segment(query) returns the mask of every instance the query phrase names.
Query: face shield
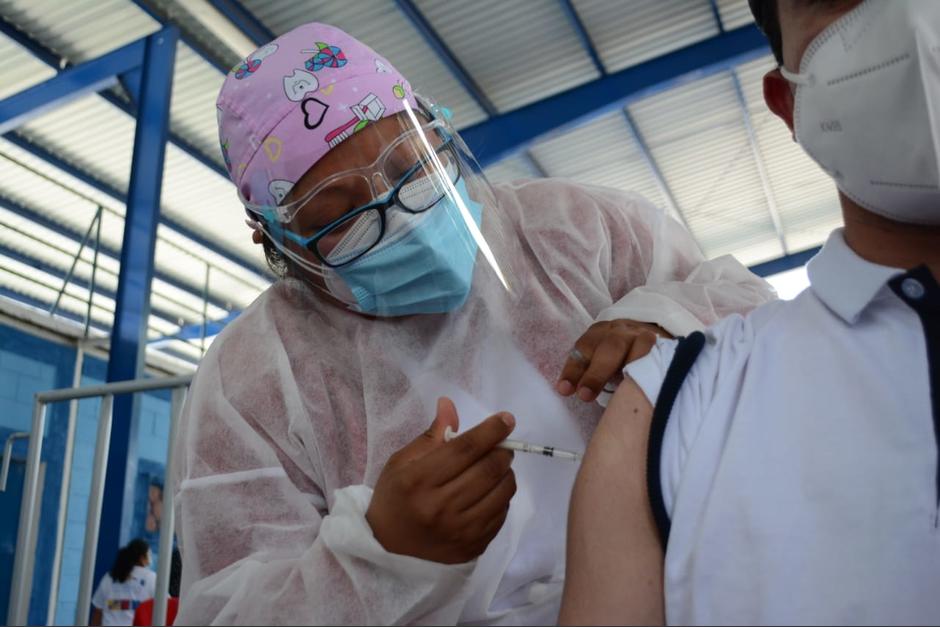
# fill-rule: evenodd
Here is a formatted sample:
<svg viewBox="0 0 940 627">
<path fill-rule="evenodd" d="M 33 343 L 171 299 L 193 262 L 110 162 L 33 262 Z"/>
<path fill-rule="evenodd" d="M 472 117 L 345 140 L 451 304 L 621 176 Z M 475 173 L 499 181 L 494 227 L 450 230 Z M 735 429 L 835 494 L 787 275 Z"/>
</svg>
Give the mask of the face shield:
<svg viewBox="0 0 940 627">
<path fill-rule="evenodd" d="M 310 285 L 357 312 L 382 317 L 451 312 L 464 304 L 475 284 L 484 284 L 508 297 L 513 291 L 513 273 L 509 265 L 516 231 L 500 212 L 493 191 L 473 156 L 444 115 L 423 102 L 416 108 L 403 98 L 404 110 L 393 116 L 370 121 L 367 115 L 380 116 L 381 111 L 354 111 L 349 127 L 335 129 L 336 146 L 288 192 L 279 205 L 258 205 L 243 201 L 250 215 L 261 224 L 265 234 Z"/>
</svg>

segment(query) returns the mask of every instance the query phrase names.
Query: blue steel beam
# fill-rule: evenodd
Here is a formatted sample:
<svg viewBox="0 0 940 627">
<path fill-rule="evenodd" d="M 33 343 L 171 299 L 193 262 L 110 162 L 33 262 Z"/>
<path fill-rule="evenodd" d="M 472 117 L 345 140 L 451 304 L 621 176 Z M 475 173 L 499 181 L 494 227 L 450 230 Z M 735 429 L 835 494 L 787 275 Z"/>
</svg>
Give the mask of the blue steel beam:
<svg viewBox="0 0 940 627">
<path fill-rule="evenodd" d="M 30 88 L 26 89 L 0 101 L 0 135 L 16 128 L 56 107 L 91 93 L 96 93 L 117 83 L 117 76 L 140 65 L 142 59 L 144 45 L 143 41 L 136 41 L 97 58 L 61 71 L 56 76 Z"/>
<path fill-rule="evenodd" d="M 211 251 L 267 280 L 273 279 L 270 270 L 262 263 L 247 259 L 231 252 L 171 220 L 163 217 L 163 223 Z M 67 66 L 64 60 L 57 56 L 54 52 L 5 21 L 0 21 L 0 33 L 14 40 L 43 62 L 56 69 Z M 185 153 L 228 180 L 228 173 L 215 160 L 203 153 L 182 137 L 170 131 L 170 142 Z M 57 167 L 83 180 L 91 186 L 125 203 L 123 194 L 61 160 L 54 157 L 52 161 L 45 159 Z M 136 114 L 136 107 L 104 91 L 98 95 L 133 118 Z M 48 156 L 52 155 L 34 144 L 20 141 L 17 145 L 37 156 L 40 152 Z M 13 136 L 8 133 L 3 138 L 15 143 Z M 213 63 L 214 67 L 221 68 L 221 64 Z M 228 69 L 219 69 L 224 73 Z"/>
<path fill-rule="evenodd" d="M 572 127 L 633 101 L 683 82 L 720 72 L 769 52 L 766 39 L 756 26 L 750 25 L 726 33 L 588 83 L 557 95 L 498 116 L 463 130 L 461 134 L 482 165 L 486 166 L 512 153 L 525 148 L 541 136 L 565 127 Z"/>
<path fill-rule="evenodd" d="M 171 93 L 178 36 L 178 28 L 166 27 L 147 38 L 142 74 L 139 112 L 135 135 L 116 307 L 111 337 L 107 377 L 108 382 L 135 379 L 144 373 L 151 284 L 154 273 L 154 257 L 159 220 L 162 179 L 169 126 Z M 109 568 L 121 545 L 129 539 L 137 466 L 137 396 L 122 395 L 114 399 L 114 418 L 110 442 L 94 580 L 98 581 Z"/>
<path fill-rule="evenodd" d="M 62 68 L 67 71 L 70 67 L 66 60 L 60 57 L 56 53 L 6 21 L 0 21 L 0 33 L 14 40 L 41 61 L 56 70 Z M 222 166 L 214 159 L 195 147 L 184 138 L 171 131 L 170 136 L 171 142 L 187 154 L 226 179 L 228 179 L 228 174 Z M 136 115 L 136 104 L 125 102 L 108 92 L 99 92 L 99 96 L 132 117 Z M 129 72 L 123 73 L 122 82 L 130 94 L 132 99 L 136 99 L 139 88 L 139 72 L 135 77 L 135 72 L 132 68 Z M 221 65 L 216 62 L 214 66 L 221 69 Z M 228 70 L 219 70 L 225 72 Z"/>
<path fill-rule="evenodd" d="M 489 116 L 496 116 L 499 112 L 481 88 L 417 7 L 412 0 L 395 0 L 400 10 L 459 82 Z"/>
<path fill-rule="evenodd" d="M 815 247 L 805 251 L 789 254 L 774 260 L 754 265 L 749 268 L 752 272 L 762 277 L 767 277 L 803 266 L 818 253 L 819 253 L 822 247 Z"/>
<path fill-rule="evenodd" d="M 140 96 L 141 69 L 138 67 L 122 74 L 118 77 L 121 84 L 127 93 L 135 109 Z"/>
<path fill-rule="evenodd" d="M 70 65 L 54 52 L 7 22 L 0 21 L 0 33 L 14 40 L 47 65 L 55 69 L 63 68 L 67 69 Z M 191 157 L 199 161 L 224 178 L 228 179 L 228 174 L 218 162 L 195 147 L 184 138 L 171 131 L 169 140 Z M 99 96 L 132 117 L 136 115 L 136 106 L 131 103 L 127 103 L 107 92 L 99 92 Z M 139 88 L 139 75 L 135 76 L 133 70 L 125 74 L 122 82 L 131 94 L 134 99 Z M 220 63 L 211 60 L 202 53 L 207 61 L 224 73 L 228 71 Z M 187 44 L 191 47 L 196 44 Z"/>
<path fill-rule="evenodd" d="M 563 11 L 574 29 L 584 48 L 588 53 L 601 76 L 607 75 L 607 71 L 585 26 L 571 0 L 559 0 Z"/>
<path fill-rule="evenodd" d="M 211 4 L 237 28 L 259 47 L 260 47 L 275 39 L 275 35 L 252 13 L 237 0 L 208 0 Z"/>
</svg>

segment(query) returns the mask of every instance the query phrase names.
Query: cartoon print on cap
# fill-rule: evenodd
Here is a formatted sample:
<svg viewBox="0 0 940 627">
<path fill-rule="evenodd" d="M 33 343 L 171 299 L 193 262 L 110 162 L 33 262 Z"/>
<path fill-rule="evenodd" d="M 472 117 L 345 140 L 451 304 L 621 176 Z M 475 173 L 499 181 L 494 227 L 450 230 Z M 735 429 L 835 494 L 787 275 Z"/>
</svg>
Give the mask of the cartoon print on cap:
<svg viewBox="0 0 940 627">
<path fill-rule="evenodd" d="M 327 104 L 314 97 L 308 97 L 303 102 L 301 106 L 304 116 L 304 123 L 307 129 L 313 130 L 320 126 L 329 108 Z"/>
<path fill-rule="evenodd" d="M 229 154 L 229 142 L 230 141 L 226 140 L 221 143 L 221 150 L 223 158 L 226 167 L 230 172 L 232 169 L 232 163 Z"/>
<path fill-rule="evenodd" d="M 241 80 L 252 75 L 261 67 L 263 60 L 276 52 L 279 46 L 273 42 L 256 51 L 241 63 L 232 69 L 237 80 Z"/>
<path fill-rule="evenodd" d="M 336 69 L 341 68 L 346 65 L 348 61 L 340 48 L 336 46 L 331 45 L 321 42 L 316 42 L 317 50 L 307 49 L 300 52 L 316 54 L 305 62 L 305 69 L 316 72 L 326 67 Z"/>
<path fill-rule="evenodd" d="M 393 95 L 398 99 L 404 99 L 406 94 L 404 86 L 401 82 L 395 84 L 392 88 Z"/>
<path fill-rule="evenodd" d="M 331 149 L 350 136 L 366 127 L 369 123 L 379 121 L 383 116 L 387 106 L 373 93 L 369 93 L 361 102 L 351 108 L 355 117 L 326 135 L 325 140 Z"/>
<path fill-rule="evenodd" d="M 263 142 L 262 147 L 270 162 L 275 163 L 280 159 L 283 149 L 283 140 L 272 135 L 267 137 Z"/>
<path fill-rule="evenodd" d="M 279 179 L 271 180 L 268 187 L 270 193 L 275 200 L 276 204 L 280 205 L 291 191 L 294 184 L 290 181 Z"/>
<path fill-rule="evenodd" d="M 283 82 L 285 93 L 288 99 L 294 102 L 300 102 L 306 94 L 315 91 L 319 88 L 319 82 L 315 75 L 304 70 L 299 69 L 295 69 L 292 74 L 283 78 Z"/>
<path fill-rule="evenodd" d="M 375 59 L 376 72 L 381 74 L 385 74 L 390 73 L 390 69 L 388 67 L 383 61 L 379 59 Z"/>
</svg>

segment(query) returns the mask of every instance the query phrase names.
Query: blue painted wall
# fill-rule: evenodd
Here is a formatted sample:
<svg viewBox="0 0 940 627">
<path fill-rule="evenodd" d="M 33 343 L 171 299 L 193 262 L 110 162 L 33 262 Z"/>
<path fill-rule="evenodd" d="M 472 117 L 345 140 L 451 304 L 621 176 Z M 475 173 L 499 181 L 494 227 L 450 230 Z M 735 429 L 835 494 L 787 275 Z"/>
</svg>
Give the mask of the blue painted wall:
<svg viewBox="0 0 940 627">
<path fill-rule="evenodd" d="M 9 432 L 30 430 L 34 393 L 72 385 L 75 357 L 75 349 L 0 324 L 0 434 L 4 439 Z M 87 399 L 79 403 L 69 502 L 64 541 L 63 560 L 56 624 L 72 624 L 77 600 L 78 583 L 99 405 L 99 399 Z M 59 403 L 49 408 L 43 451 L 46 467 L 38 538 L 33 590 L 29 618 L 30 624 L 45 624 L 54 546 L 54 530 L 57 514 L 68 414 L 68 403 Z M 169 426 L 169 391 L 144 395 L 141 399 L 138 420 L 139 484 L 145 487 L 149 482 L 162 485 Z M 146 489 L 138 488 L 135 495 L 134 535 L 143 536 L 153 544 L 156 553 L 157 534 L 148 534 L 144 531 L 147 497 Z M 104 382 L 107 365 L 104 361 L 86 356 L 82 374 L 83 386 Z M 0 542 L 6 542 L 11 529 L 14 543 L 19 508 L 14 511 L 4 510 L 0 516 Z M 26 441 L 16 445 L 14 458 L 25 459 Z M 10 590 L 0 590 L 0 598 L 5 598 Z"/>
</svg>

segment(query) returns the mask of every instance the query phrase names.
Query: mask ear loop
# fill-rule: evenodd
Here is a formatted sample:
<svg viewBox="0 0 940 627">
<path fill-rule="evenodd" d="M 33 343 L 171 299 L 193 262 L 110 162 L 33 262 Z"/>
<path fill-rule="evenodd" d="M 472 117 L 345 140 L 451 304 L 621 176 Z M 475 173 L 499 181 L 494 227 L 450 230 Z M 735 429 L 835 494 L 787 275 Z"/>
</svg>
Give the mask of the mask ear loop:
<svg viewBox="0 0 940 627">
<path fill-rule="evenodd" d="M 783 66 L 780 66 L 779 70 L 784 78 L 790 82 L 799 86 L 812 86 L 816 84 L 816 80 L 815 75 L 808 73 L 804 74 L 791 72 Z"/>
</svg>

